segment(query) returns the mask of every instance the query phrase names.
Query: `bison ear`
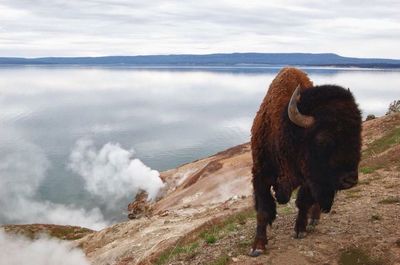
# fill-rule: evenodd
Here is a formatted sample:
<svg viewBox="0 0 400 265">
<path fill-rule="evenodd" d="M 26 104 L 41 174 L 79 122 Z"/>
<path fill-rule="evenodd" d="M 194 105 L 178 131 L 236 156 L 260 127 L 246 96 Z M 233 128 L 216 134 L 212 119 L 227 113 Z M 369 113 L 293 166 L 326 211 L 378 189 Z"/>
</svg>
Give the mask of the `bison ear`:
<svg viewBox="0 0 400 265">
<path fill-rule="evenodd" d="M 294 91 L 291 97 L 288 107 L 288 116 L 291 121 L 299 127 L 308 128 L 312 127 L 314 125 L 315 121 L 314 117 L 302 114 L 298 109 L 297 104 L 300 99 L 300 85 L 298 85 L 296 89 Z"/>
</svg>

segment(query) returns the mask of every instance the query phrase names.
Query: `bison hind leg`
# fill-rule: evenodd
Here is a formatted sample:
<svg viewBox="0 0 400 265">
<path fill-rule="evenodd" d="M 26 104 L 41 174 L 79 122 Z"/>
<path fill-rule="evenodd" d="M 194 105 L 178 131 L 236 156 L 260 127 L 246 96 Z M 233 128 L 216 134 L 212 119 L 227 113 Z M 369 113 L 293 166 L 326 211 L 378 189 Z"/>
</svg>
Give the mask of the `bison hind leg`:
<svg viewBox="0 0 400 265">
<path fill-rule="evenodd" d="M 257 224 L 255 237 L 254 242 L 250 251 L 249 255 L 254 257 L 259 255 L 265 252 L 265 247 L 268 241 L 267 238 L 267 224 L 272 225 L 272 223 L 276 217 L 276 205 L 275 200 L 271 193 L 271 185 L 268 184 L 267 179 L 264 175 L 253 174 L 253 183 L 255 204 L 255 208 L 257 212 Z"/>
</svg>

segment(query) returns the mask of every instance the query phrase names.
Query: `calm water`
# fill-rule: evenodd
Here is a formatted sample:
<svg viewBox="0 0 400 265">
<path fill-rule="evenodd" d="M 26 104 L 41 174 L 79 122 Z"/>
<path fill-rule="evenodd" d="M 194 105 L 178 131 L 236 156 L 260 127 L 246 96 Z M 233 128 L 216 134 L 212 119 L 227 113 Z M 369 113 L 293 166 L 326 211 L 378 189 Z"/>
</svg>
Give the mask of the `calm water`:
<svg viewBox="0 0 400 265">
<path fill-rule="evenodd" d="M 248 141 L 250 136 L 249 130 L 254 116 L 270 82 L 279 70 L 278 68 L 260 68 L 244 69 L 232 68 L 168 69 L 101 68 L 54 68 L 32 67 L 11 68 L 1 67 L 0 72 L 0 153 L 3 158 L 14 148 L 23 150 L 27 144 L 46 158 L 48 164 L 41 174 L 45 174 L 34 197 L 40 200 L 48 200 L 55 203 L 80 205 L 89 208 L 91 204 L 96 203 L 96 199 L 86 194 L 81 177 L 69 170 L 67 165 L 72 148 L 79 139 L 90 137 L 98 148 L 109 142 L 118 143 L 125 149 L 134 149 L 136 157 L 152 168 L 161 171 L 212 154 L 229 147 Z M 365 116 L 368 114 L 383 115 L 391 101 L 400 98 L 400 71 L 341 69 L 305 69 L 315 84 L 336 84 L 349 87 L 354 94 Z M 21 181 L 16 174 L 9 182 Z"/>
</svg>

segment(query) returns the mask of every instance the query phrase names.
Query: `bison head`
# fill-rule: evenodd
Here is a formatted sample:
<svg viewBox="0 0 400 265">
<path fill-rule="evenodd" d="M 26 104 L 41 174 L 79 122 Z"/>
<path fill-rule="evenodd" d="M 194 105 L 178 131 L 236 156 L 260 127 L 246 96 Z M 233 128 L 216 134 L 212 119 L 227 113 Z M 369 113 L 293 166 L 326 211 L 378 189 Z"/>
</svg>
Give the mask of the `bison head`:
<svg viewBox="0 0 400 265">
<path fill-rule="evenodd" d="M 289 103 L 287 116 L 291 123 L 292 144 L 298 150 L 293 150 L 297 156 L 295 160 L 302 176 L 310 188 L 314 199 L 318 202 L 324 212 L 330 212 L 336 191 L 350 188 L 358 183 L 358 165 L 360 160 L 361 138 L 361 114 L 350 91 L 338 86 L 326 85 L 308 89 L 300 93 L 300 87 L 296 88 Z"/>
</svg>

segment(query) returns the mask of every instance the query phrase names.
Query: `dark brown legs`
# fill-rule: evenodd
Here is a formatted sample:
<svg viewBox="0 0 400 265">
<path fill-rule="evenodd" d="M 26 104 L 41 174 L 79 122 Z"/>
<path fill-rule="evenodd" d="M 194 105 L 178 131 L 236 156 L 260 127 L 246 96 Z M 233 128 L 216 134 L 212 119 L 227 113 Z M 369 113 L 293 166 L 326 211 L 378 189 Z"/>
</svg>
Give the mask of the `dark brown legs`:
<svg viewBox="0 0 400 265">
<path fill-rule="evenodd" d="M 320 217 L 321 213 L 321 211 L 320 207 L 318 203 L 314 203 L 310 210 L 310 216 L 309 225 L 310 229 L 314 228 L 319 222 Z"/>
<path fill-rule="evenodd" d="M 298 193 L 296 203 L 297 208 L 298 206 L 298 216 L 297 216 L 294 230 L 295 230 L 294 238 L 304 238 L 306 235 L 307 228 L 310 230 L 314 228 L 318 224 L 320 217 L 321 210 L 319 204 L 315 202 L 308 187 L 306 186 L 301 186 Z M 310 220 L 309 225 L 308 222 L 308 216 L 310 216 Z M 308 228 L 307 225 L 308 224 Z"/>
<path fill-rule="evenodd" d="M 264 253 L 267 242 L 267 224 L 271 225 L 276 217 L 276 205 L 275 200 L 271 193 L 271 185 L 267 184 L 266 180 L 261 177 L 253 177 L 254 196 L 255 200 L 255 206 L 257 213 L 257 225 L 255 238 L 249 256 L 258 256 L 263 253 Z M 306 231 L 314 228 L 319 222 L 321 211 L 320 205 L 315 201 L 308 186 L 301 186 L 298 192 L 296 203 L 298 210 L 298 215 L 295 224 L 295 238 L 302 238 L 306 236 Z"/>
<path fill-rule="evenodd" d="M 255 239 L 251 250 L 249 254 L 251 256 L 257 256 L 261 254 L 265 251 L 265 246 L 267 243 L 267 225 L 272 223 L 276 217 L 276 207 L 275 200 L 271 194 L 270 188 L 271 186 L 267 184 L 263 177 L 253 177 L 253 182 L 255 201 L 255 206 L 257 213 L 257 225 Z"/>
</svg>

